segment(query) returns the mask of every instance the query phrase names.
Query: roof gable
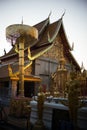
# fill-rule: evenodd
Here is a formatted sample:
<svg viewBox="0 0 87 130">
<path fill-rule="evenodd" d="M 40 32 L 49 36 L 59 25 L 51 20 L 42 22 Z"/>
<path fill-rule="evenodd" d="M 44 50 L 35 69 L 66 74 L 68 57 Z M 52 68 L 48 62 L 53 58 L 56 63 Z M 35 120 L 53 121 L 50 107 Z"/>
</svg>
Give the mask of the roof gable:
<svg viewBox="0 0 87 130">
<path fill-rule="evenodd" d="M 53 23 L 50 24 L 49 21 L 49 16 L 47 19 L 33 26 L 37 28 L 39 33 L 38 40 L 35 40 L 32 47 L 31 48 L 31 52 L 32 56 L 35 56 L 36 54 L 36 58 L 38 55 L 38 57 L 48 50 L 51 46 L 52 47 L 53 42 L 59 33 L 61 37 L 64 42 L 63 43 L 63 44 L 65 48 L 68 52 L 69 53 L 70 53 L 70 49 L 71 49 L 67 38 L 66 35 L 63 23 L 62 18 L 61 18 L 57 21 Z M 0 58 L 1 61 L 10 58 L 8 59 L 12 59 L 14 60 L 13 56 L 14 57 L 18 57 L 18 55 L 15 51 L 15 50 L 14 46 L 7 54 L 1 57 Z M 74 62 L 73 61 L 74 65 L 76 63 L 77 67 L 79 68 L 78 64 L 76 62 L 73 57 L 72 55 L 68 55 L 70 56 L 69 58 L 71 57 Z M 27 52 L 29 45 L 28 43 L 24 43 L 26 44 L 25 47 L 25 52 L 27 55 L 26 51 Z"/>
</svg>

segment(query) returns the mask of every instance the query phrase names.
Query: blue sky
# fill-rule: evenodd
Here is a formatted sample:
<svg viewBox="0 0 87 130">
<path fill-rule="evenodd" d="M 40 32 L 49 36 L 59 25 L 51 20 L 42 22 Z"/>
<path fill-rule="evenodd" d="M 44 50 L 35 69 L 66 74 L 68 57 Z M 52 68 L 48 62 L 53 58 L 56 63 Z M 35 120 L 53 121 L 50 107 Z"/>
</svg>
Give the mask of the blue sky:
<svg viewBox="0 0 87 130">
<path fill-rule="evenodd" d="M 83 63 L 85 68 L 87 69 L 87 24 L 87 13 L 86 15 L 87 9 L 87 0 L 0 0 L 0 56 L 4 54 L 4 48 L 5 48 L 7 52 L 11 49 L 11 45 L 6 40 L 5 34 L 6 30 L 6 27 L 12 24 L 20 24 L 22 20 L 22 15 L 23 17 L 24 24 L 27 24 L 31 26 L 40 22 L 47 18 L 51 10 L 52 12 L 52 13 L 50 17 L 50 21 L 51 23 L 57 21 L 61 16 L 64 12 L 66 9 L 66 12 L 63 18 L 63 21 L 67 37 L 71 46 L 74 41 L 74 49 L 72 53 L 79 64 L 81 66 L 82 61 Z"/>
</svg>

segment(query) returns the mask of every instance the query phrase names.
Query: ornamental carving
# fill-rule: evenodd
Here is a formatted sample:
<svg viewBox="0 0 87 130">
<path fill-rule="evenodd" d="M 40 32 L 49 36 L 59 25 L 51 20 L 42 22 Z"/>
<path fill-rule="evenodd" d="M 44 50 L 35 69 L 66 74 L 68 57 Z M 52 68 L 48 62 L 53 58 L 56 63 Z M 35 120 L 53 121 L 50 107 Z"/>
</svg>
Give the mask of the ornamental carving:
<svg viewBox="0 0 87 130">
<path fill-rule="evenodd" d="M 45 57 L 50 57 L 51 59 L 55 59 L 57 62 L 60 58 L 60 57 L 63 53 L 63 45 L 61 39 L 61 37 L 60 36 L 56 37 L 56 38 L 53 44 L 54 44 L 54 45 L 51 49 L 42 55 Z"/>
</svg>

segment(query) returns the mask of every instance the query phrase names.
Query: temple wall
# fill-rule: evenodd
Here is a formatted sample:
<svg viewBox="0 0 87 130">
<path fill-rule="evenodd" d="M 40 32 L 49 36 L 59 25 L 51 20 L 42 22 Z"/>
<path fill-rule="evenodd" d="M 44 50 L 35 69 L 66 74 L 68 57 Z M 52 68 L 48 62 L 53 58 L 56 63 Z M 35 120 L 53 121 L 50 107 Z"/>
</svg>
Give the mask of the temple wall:
<svg viewBox="0 0 87 130">
<path fill-rule="evenodd" d="M 68 70 L 70 70 L 69 62 L 67 58 L 64 54 L 64 48 L 62 42 L 63 42 L 60 36 L 61 35 L 58 35 L 55 40 L 53 44 L 54 44 L 54 46 L 40 57 L 39 58 L 35 60 L 35 75 L 39 75 L 41 77 L 42 81 L 42 85 L 44 89 L 43 91 L 47 90 L 46 89 L 50 90 L 49 89 L 51 85 L 51 74 L 55 73 L 57 70 L 57 66 L 58 68 L 59 61 L 62 55 L 63 56 L 64 56 L 66 63 L 65 65 Z M 68 75 L 67 77 L 69 77 Z"/>
<path fill-rule="evenodd" d="M 54 73 L 56 71 L 58 63 L 57 64 L 56 60 L 52 60 L 49 58 L 41 57 L 35 60 L 35 75 L 41 76 L 39 77 L 42 79 L 41 83 L 43 87 L 43 91 L 47 91 L 45 90 L 48 89 L 50 85 L 50 77 L 51 73 Z"/>
<path fill-rule="evenodd" d="M 59 60 L 60 56 L 63 51 L 62 48 L 62 43 L 61 45 L 62 41 L 60 37 L 61 36 L 59 36 L 55 39 L 54 44 L 54 46 L 48 51 L 44 54 L 43 53 L 43 57 L 48 57 L 52 59 L 55 59 L 57 62 Z"/>
</svg>

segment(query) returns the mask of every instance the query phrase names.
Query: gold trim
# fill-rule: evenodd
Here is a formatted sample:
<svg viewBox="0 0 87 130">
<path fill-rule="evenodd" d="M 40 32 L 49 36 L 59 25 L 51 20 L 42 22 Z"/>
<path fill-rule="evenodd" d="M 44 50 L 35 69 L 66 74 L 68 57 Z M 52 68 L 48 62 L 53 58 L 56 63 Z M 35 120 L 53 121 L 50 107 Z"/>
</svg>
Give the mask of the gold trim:
<svg viewBox="0 0 87 130">
<path fill-rule="evenodd" d="M 24 81 L 35 81 L 33 82 L 37 81 L 35 82 L 41 82 L 41 79 L 36 77 L 26 77 L 25 76 Z M 14 80 L 19 81 L 19 77 L 10 77 L 11 80 Z"/>
<path fill-rule="evenodd" d="M 42 51 L 36 55 L 32 57 L 31 56 L 30 47 L 28 47 L 28 56 L 30 63 L 24 67 L 24 71 L 26 69 L 31 65 L 32 65 L 33 62 L 31 61 L 34 60 L 40 56 L 53 47 L 53 44 L 51 45 L 46 49 L 43 51 Z M 14 75 L 18 75 L 19 74 L 19 70 L 18 72 L 14 73 Z"/>
<path fill-rule="evenodd" d="M 47 51 L 53 47 L 53 44 L 51 45 L 47 48 L 39 53 L 32 57 L 31 58 L 30 47 L 28 47 L 28 56 L 29 60 L 34 60 L 45 53 Z"/>
<path fill-rule="evenodd" d="M 32 65 L 32 61 L 30 61 L 30 63 L 25 66 L 24 69 L 24 70 L 28 68 L 28 67 Z M 18 75 L 19 73 L 19 71 L 18 71 L 14 73 L 14 75 Z"/>
<path fill-rule="evenodd" d="M 58 33 L 62 23 L 62 19 L 61 18 L 58 22 L 58 24 L 55 31 L 53 36 L 52 37 L 51 39 L 50 36 L 49 31 L 48 34 L 48 39 L 49 43 L 53 42 L 56 37 Z"/>
</svg>

